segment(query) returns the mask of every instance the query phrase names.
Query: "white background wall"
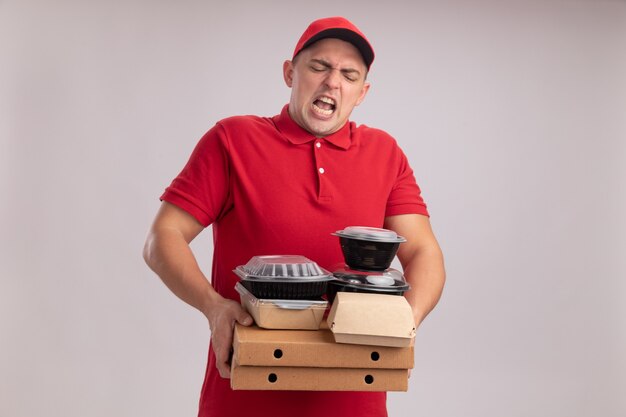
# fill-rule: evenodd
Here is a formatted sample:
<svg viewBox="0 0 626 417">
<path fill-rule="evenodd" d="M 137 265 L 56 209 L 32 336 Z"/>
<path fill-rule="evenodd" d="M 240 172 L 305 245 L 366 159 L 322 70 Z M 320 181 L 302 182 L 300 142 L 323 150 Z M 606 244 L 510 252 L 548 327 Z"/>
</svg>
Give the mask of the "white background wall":
<svg viewBox="0 0 626 417">
<path fill-rule="evenodd" d="M 626 371 L 626 222 L 626 3 L 622 1 L 320 1 L 305 5 L 284 1 L 73 1 L 1 0 L 0 15 L 0 417 L 53 416 L 194 416 L 204 371 L 209 332 L 204 317 L 171 295 L 140 259 L 144 237 L 158 206 L 158 196 L 182 167 L 198 138 L 220 118 L 235 114 L 275 115 L 290 96 L 282 81 L 281 67 L 307 24 L 315 18 L 340 14 L 349 17 L 369 36 L 376 50 L 370 96 L 352 117 L 358 122 L 386 129 L 396 137 L 408 155 L 432 213 L 432 221 L 447 258 L 448 283 L 441 303 L 417 333 L 416 362 L 408 393 L 390 394 L 389 407 L 391 416 L 544 417 L 625 416 Z M 204 233 L 193 244 L 203 268 L 210 271 L 211 233 Z"/>
</svg>

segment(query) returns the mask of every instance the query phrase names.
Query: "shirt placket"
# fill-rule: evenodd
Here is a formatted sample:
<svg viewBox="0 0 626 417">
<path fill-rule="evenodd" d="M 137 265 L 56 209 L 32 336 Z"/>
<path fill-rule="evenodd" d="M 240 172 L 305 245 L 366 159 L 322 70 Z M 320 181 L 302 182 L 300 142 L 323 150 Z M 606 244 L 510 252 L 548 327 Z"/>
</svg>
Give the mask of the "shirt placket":
<svg viewBox="0 0 626 417">
<path fill-rule="evenodd" d="M 329 175 L 333 175 L 328 170 L 325 163 L 327 160 L 327 143 L 321 139 L 316 139 L 313 144 L 313 150 L 315 161 L 315 165 L 318 182 L 318 200 L 323 203 L 332 202 L 332 196 L 330 192 L 330 179 Z"/>
</svg>

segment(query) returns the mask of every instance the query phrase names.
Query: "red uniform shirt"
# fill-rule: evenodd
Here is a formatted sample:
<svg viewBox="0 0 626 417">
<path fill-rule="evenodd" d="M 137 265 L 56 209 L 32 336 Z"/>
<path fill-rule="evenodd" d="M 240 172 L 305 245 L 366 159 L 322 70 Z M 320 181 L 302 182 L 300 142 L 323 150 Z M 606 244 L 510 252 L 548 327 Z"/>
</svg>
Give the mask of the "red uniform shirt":
<svg viewBox="0 0 626 417">
<path fill-rule="evenodd" d="M 186 210 L 204 226 L 213 225 L 214 251 L 211 284 L 224 297 L 239 300 L 234 287 L 239 278 L 231 271 L 256 255 L 292 254 L 305 256 L 330 270 L 343 261 L 338 238 L 330 234 L 347 226 L 382 227 L 386 216 L 415 213 L 429 215 L 405 156 L 394 139 L 383 131 L 350 123 L 326 138 L 317 138 L 300 127 L 291 119 L 285 106 L 280 115 L 270 118 L 247 116 L 232 117 L 221 121 L 202 137 L 183 170 L 167 189 L 161 198 Z M 241 416 L 249 414 L 257 417 L 308 416 L 323 417 L 353 415 L 361 417 L 386 415 L 385 393 L 266 391 L 231 391 L 228 380 L 220 377 L 215 367 L 215 357 L 210 349 L 206 376 L 200 401 L 200 416 Z"/>
</svg>

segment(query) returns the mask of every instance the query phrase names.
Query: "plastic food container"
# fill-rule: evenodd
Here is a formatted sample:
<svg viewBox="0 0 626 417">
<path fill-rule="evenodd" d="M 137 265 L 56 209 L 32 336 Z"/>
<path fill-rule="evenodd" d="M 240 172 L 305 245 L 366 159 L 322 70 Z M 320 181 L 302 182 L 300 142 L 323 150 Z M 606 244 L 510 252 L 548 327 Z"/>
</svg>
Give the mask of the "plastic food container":
<svg viewBox="0 0 626 417">
<path fill-rule="evenodd" d="M 291 329 L 314 330 L 319 329 L 321 323 L 325 312 L 328 306 L 328 302 L 323 300 L 290 300 L 268 299 L 259 299 L 249 292 L 240 282 L 236 284 L 235 289 L 240 294 L 241 302 L 244 307 L 252 316 L 256 324 L 260 327 L 268 329 Z"/>
<path fill-rule="evenodd" d="M 395 269 L 389 268 L 383 271 L 358 271 L 347 269 L 339 269 L 333 272 L 334 280 L 329 283 L 327 293 L 329 302 L 332 303 L 335 297 L 337 292 L 348 292 L 371 293 L 393 295 L 402 295 L 411 288 L 406 281 L 402 273 Z"/>
<path fill-rule="evenodd" d="M 332 234 L 339 237 L 342 251 L 347 265 L 353 269 L 382 271 L 389 268 L 401 243 L 407 240 L 393 231 L 379 228 L 356 226 L 351 226 Z"/>
<path fill-rule="evenodd" d="M 238 266 L 234 271 L 241 279 L 241 284 L 250 292 L 259 299 L 298 299 L 302 300 L 317 299 L 326 293 L 327 282 L 333 279 L 331 274 L 306 257 L 297 255 L 273 255 L 271 256 L 254 256 L 244 265 Z"/>
</svg>

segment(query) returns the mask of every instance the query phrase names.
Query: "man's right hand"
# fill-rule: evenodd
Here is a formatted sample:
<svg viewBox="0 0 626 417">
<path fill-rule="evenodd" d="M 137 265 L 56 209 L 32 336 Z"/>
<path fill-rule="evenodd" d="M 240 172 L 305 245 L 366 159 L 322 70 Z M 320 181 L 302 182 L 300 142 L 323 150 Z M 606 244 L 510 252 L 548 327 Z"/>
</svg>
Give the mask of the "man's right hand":
<svg viewBox="0 0 626 417">
<path fill-rule="evenodd" d="M 251 325 L 253 321 L 252 317 L 244 310 L 240 304 L 235 301 L 219 296 L 212 304 L 208 312 L 205 314 L 208 320 L 211 331 L 211 341 L 216 360 L 216 366 L 219 373 L 222 378 L 230 378 L 230 356 L 232 345 L 235 322 L 247 326 Z"/>
</svg>

